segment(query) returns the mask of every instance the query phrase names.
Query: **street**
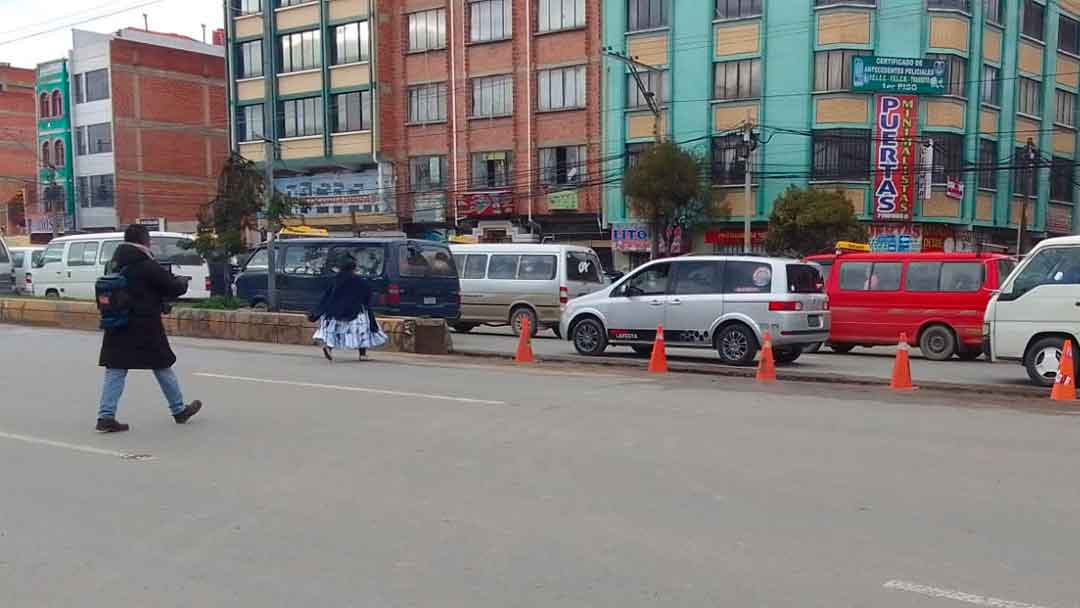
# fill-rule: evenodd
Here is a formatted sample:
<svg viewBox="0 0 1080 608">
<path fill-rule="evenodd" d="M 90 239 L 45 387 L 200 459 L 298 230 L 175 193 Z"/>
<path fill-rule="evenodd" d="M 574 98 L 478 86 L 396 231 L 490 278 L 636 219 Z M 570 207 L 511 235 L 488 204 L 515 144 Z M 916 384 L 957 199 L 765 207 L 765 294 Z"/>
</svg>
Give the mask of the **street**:
<svg viewBox="0 0 1080 608">
<path fill-rule="evenodd" d="M 149 374 L 133 373 L 119 416 L 134 428 L 123 436 L 92 433 L 101 370 L 95 367 L 100 337 L 95 334 L 0 325 L 0 368 L 6 381 L 0 423 L 0 472 L 9 489 L 0 505 L 0 606 L 217 606 L 813 606 L 940 607 L 971 605 L 1053 608 L 1080 607 L 1075 565 L 1080 562 L 1080 489 L 1073 475 L 1079 419 L 1042 401 L 955 400 L 941 393 L 894 395 L 881 389 L 784 383 L 766 389 L 747 380 L 698 376 L 648 377 L 636 370 L 593 372 L 555 363 L 526 368 L 475 359 L 374 353 L 373 361 L 326 363 L 316 349 L 183 339 L 174 341 L 187 397 L 204 399 L 207 408 L 187 426 L 174 425 Z"/>
</svg>

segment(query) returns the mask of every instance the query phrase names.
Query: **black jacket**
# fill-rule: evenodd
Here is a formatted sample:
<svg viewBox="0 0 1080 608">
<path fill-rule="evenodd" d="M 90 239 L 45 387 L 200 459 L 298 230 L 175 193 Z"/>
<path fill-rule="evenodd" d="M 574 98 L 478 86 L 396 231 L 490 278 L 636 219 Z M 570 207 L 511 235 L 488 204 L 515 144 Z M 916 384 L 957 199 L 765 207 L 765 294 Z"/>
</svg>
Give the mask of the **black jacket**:
<svg viewBox="0 0 1080 608">
<path fill-rule="evenodd" d="M 370 306 L 372 292 L 366 280 L 352 272 L 343 273 L 339 271 L 332 284 L 323 295 L 316 309 L 310 313 L 309 318 L 314 321 L 324 317 L 341 321 L 350 321 L 356 318 L 362 313 L 367 312 L 370 321 L 374 319 Z"/>
<path fill-rule="evenodd" d="M 133 302 L 133 309 L 127 328 L 105 331 L 99 361 L 100 366 L 113 369 L 165 369 L 175 364 L 176 358 L 170 347 L 161 317 L 164 301 L 176 299 L 187 292 L 187 280 L 176 278 L 150 257 L 142 248 L 123 242 L 118 246 L 108 267 L 109 273 L 123 271 L 128 280 Z"/>
</svg>

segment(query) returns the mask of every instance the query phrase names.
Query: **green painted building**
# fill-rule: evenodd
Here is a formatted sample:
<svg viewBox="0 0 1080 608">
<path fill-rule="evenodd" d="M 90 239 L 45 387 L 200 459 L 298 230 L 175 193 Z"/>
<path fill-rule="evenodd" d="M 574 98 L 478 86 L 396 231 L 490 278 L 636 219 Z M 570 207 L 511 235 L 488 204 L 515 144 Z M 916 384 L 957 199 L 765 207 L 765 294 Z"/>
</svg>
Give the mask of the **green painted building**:
<svg viewBox="0 0 1080 608">
<path fill-rule="evenodd" d="M 56 226 L 55 232 L 65 232 L 74 228 L 75 202 L 71 133 L 71 108 L 69 86 L 68 62 L 64 59 L 38 64 L 36 79 L 37 111 L 38 199 L 43 204 L 36 211 L 28 210 L 27 215 L 31 233 L 54 233 L 53 222 L 63 221 L 63 225 Z"/>
<path fill-rule="evenodd" d="M 1032 240 L 1073 232 L 1077 221 L 1077 95 L 1080 78 L 1080 1 L 1058 0 L 603 0 L 603 45 L 655 70 L 641 69 L 642 80 L 660 99 L 662 136 L 708 158 L 712 183 L 732 213 L 731 220 L 692 236 L 695 251 L 741 251 L 745 166 L 736 149 L 747 121 L 761 142 L 751 157 L 752 194 L 750 206 L 758 243 L 775 199 L 791 186 L 840 190 L 870 226 L 873 246 L 882 250 L 964 250 L 986 242 L 1015 247 L 1016 227 L 1032 172 L 1035 196 L 1025 207 Z M 939 94 L 919 94 L 910 108 L 914 124 L 899 140 L 907 164 L 898 169 L 897 180 L 913 179 L 909 213 L 889 214 L 888 189 L 881 189 L 882 142 L 896 143 L 896 133 L 879 131 L 879 103 L 896 92 L 854 93 L 852 61 L 866 55 L 895 58 L 925 58 L 940 69 Z M 653 140 L 654 120 L 624 62 L 609 57 L 604 63 L 604 147 L 616 173 Z M 605 216 L 613 226 L 633 222 L 618 179 L 611 181 L 605 191 Z M 1030 137 L 1035 149 L 1031 165 L 1022 151 Z M 916 187 L 925 178 L 933 189 Z"/>
</svg>

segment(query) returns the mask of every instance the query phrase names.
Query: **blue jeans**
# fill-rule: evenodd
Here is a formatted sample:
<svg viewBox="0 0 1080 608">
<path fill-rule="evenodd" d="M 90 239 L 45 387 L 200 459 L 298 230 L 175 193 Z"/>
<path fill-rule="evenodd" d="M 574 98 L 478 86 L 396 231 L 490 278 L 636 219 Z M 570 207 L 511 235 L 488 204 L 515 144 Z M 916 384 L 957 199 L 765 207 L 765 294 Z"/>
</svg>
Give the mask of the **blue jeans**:
<svg viewBox="0 0 1080 608">
<path fill-rule="evenodd" d="M 98 418 L 115 418 L 118 404 L 125 387 L 128 370 L 120 369 L 106 369 L 101 400 L 98 413 Z M 176 415 L 182 412 L 185 406 L 178 378 L 172 368 L 166 368 L 152 371 L 167 401 L 172 414 Z"/>
</svg>

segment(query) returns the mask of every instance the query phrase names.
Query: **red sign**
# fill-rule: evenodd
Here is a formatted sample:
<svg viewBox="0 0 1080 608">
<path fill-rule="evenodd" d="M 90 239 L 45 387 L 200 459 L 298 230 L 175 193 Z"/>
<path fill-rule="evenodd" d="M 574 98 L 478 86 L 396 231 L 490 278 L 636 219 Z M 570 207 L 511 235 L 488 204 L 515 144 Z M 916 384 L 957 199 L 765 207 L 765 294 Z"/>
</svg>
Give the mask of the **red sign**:
<svg viewBox="0 0 1080 608">
<path fill-rule="evenodd" d="M 513 191 L 486 191 L 484 192 L 469 192 L 462 194 L 457 203 L 458 218 L 479 218 L 500 217 L 515 214 Z"/>
<path fill-rule="evenodd" d="M 875 110 L 876 137 L 873 145 L 875 174 L 873 196 L 875 221 L 911 221 L 913 205 L 916 194 L 915 169 L 917 117 L 917 96 L 877 95 Z"/>
<path fill-rule="evenodd" d="M 740 229 L 733 230 L 707 230 L 705 233 L 705 244 L 721 246 L 741 246 L 744 242 L 744 231 Z M 763 245 L 766 239 L 767 231 L 763 230 L 753 230 L 751 233 L 751 246 Z"/>
<path fill-rule="evenodd" d="M 964 193 L 964 184 L 959 178 L 949 177 L 947 183 L 947 189 L 946 193 L 947 197 L 955 199 L 963 199 Z"/>
</svg>

